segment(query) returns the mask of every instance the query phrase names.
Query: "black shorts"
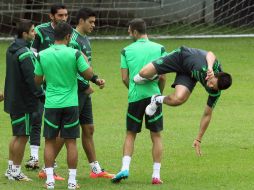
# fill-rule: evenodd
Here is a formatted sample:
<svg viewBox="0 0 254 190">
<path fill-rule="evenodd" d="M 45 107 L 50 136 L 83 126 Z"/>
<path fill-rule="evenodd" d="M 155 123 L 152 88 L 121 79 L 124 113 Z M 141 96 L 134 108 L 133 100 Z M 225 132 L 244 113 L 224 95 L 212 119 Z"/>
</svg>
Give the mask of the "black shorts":
<svg viewBox="0 0 254 190">
<path fill-rule="evenodd" d="M 13 136 L 29 136 L 31 131 L 31 128 L 32 114 L 10 114 L 11 121 L 12 127 Z"/>
<path fill-rule="evenodd" d="M 81 125 L 89 124 L 93 124 L 93 120 L 92 105 L 91 96 L 87 94 L 84 93 L 84 92 L 80 92 L 78 93 L 79 105 L 79 120 Z"/>
<path fill-rule="evenodd" d="M 174 83 L 170 86 L 173 88 L 175 88 L 176 85 L 182 85 L 188 88 L 189 92 L 190 91 L 191 93 L 194 88 L 197 82 L 197 81 L 192 78 L 188 75 L 183 74 L 179 73 L 177 73 L 175 79 Z"/>
<path fill-rule="evenodd" d="M 175 50 L 170 54 L 166 56 L 160 58 L 152 62 L 157 72 L 157 74 L 162 74 L 174 72 L 177 73 L 175 79 L 174 83 L 172 85 L 173 89 L 176 85 L 181 85 L 186 86 L 189 90 L 191 93 L 197 82 L 195 79 L 191 78 L 191 75 L 185 74 L 187 72 L 182 68 L 184 68 L 183 63 L 184 65 L 183 57 L 184 55 L 182 51 L 183 47 L 181 49 L 177 49 Z"/>
<path fill-rule="evenodd" d="M 145 111 L 146 106 L 150 104 L 151 97 L 149 98 L 143 99 L 136 102 L 133 102 L 129 103 L 128 107 L 127 118 L 126 126 L 128 131 L 131 131 L 137 133 L 141 132 L 143 117 L 145 115 L 145 122 L 146 128 L 153 132 L 159 132 L 163 130 L 163 122 L 162 109 L 162 105 L 160 105 L 157 109 L 156 113 L 152 116 L 151 117 L 145 114 Z"/>
<path fill-rule="evenodd" d="M 80 137 L 79 119 L 78 120 L 79 114 L 77 105 L 72 107 L 60 108 L 45 108 L 44 123 L 44 137 L 49 139 L 57 137 L 60 131 L 60 137 L 62 138 L 71 139 L 75 139 Z"/>
</svg>

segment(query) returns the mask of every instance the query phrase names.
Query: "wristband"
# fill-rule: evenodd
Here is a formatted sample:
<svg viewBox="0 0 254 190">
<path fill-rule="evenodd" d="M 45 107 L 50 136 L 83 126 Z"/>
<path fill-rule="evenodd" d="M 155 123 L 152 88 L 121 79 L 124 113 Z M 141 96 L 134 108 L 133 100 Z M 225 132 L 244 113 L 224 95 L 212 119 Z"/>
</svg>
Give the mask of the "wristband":
<svg viewBox="0 0 254 190">
<path fill-rule="evenodd" d="M 93 75 L 93 77 L 89 80 L 96 84 L 96 80 L 98 79 L 98 75 Z"/>
</svg>

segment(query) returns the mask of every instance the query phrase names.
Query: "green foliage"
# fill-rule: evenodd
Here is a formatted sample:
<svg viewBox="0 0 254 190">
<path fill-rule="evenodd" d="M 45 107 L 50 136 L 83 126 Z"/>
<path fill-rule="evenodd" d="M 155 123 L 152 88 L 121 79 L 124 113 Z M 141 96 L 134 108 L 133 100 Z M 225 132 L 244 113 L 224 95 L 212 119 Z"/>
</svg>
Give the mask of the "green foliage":
<svg viewBox="0 0 254 190">
<path fill-rule="evenodd" d="M 254 155 L 253 126 L 253 111 L 254 107 L 252 99 L 253 93 L 253 62 L 252 57 L 254 50 L 254 38 L 241 38 L 237 39 L 203 39 L 181 40 L 155 40 L 165 45 L 168 52 L 183 44 L 189 46 L 213 51 L 222 63 L 225 71 L 233 74 L 233 85 L 229 90 L 225 91 L 216 106 L 210 126 L 202 141 L 203 157 L 197 157 L 192 147 L 192 143 L 196 136 L 199 129 L 199 123 L 208 96 L 201 85 L 197 85 L 190 98 L 184 105 L 177 107 L 170 107 L 164 106 L 164 130 L 162 134 L 164 147 L 161 174 L 164 184 L 159 187 L 151 186 L 152 163 L 151 150 L 151 142 L 149 132 L 145 129 L 137 136 L 134 153 L 130 169 L 130 178 L 116 185 L 105 179 L 88 179 L 89 167 L 79 139 L 78 141 L 79 153 L 78 179 L 82 189 L 123 189 L 127 190 L 140 189 L 190 190 L 212 190 L 216 189 L 225 190 L 241 190 L 252 189 L 254 185 L 253 159 Z M 125 119 L 127 107 L 127 90 L 121 82 L 120 69 L 120 50 L 132 41 L 112 41 L 92 40 L 94 70 L 100 76 L 105 78 L 107 83 L 105 89 L 101 90 L 94 86 L 93 102 L 94 116 L 96 127 L 94 137 L 96 148 L 97 158 L 103 167 L 110 172 L 117 173 L 121 167 L 122 147 L 125 135 Z M 31 183 L 19 182 L 9 182 L 3 175 L 7 167 L 8 153 L 8 143 L 11 138 L 11 129 L 9 116 L 3 112 L 3 103 L 0 103 L 0 150 L 0 189 L 24 189 L 29 190 L 42 188 L 44 181 L 37 178 L 37 172 L 27 171 L 23 168 L 23 172 L 33 179 Z M 3 90 L 5 73 L 5 51 L 8 44 L 3 42 L 0 46 L 0 90 Z M 56 171 L 67 178 L 66 152 L 64 147 L 57 159 L 58 167 Z M 173 92 L 170 86 L 174 79 L 174 75 L 169 73 L 164 95 Z M 67 189 L 67 181 L 61 182 L 56 181 L 56 189 Z M 40 153 L 40 164 L 42 165 L 43 155 L 43 137 Z M 29 146 L 27 146 L 24 160 L 28 159 L 29 153 Z"/>
</svg>

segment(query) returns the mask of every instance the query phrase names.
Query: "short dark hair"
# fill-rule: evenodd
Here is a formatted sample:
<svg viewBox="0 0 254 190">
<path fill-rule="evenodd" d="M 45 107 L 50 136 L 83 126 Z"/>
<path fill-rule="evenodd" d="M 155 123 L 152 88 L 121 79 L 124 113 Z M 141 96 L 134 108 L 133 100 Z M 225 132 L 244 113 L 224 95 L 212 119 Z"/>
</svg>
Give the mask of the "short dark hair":
<svg viewBox="0 0 254 190">
<path fill-rule="evenodd" d="M 90 17 L 96 17 L 96 14 L 92 9 L 88 8 L 82 8 L 77 12 L 76 17 L 76 21 L 78 25 L 80 19 L 83 19 L 84 21 Z"/>
<path fill-rule="evenodd" d="M 67 9 L 65 5 L 63 4 L 58 3 L 60 4 L 55 4 L 51 6 L 50 11 L 51 14 L 54 15 L 59 11 L 57 10 L 63 9 Z"/>
<path fill-rule="evenodd" d="M 130 30 L 133 32 L 135 30 L 140 34 L 146 34 L 146 22 L 142 19 L 140 18 L 136 18 L 134 19 L 129 22 Z"/>
<path fill-rule="evenodd" d="M 31 28 L 33 24 L 31 20 L 24 19 L 20 20 L 17 24 L 16 30 L 17 38 L 22 38 L 23 36 L 23 32 L 29 33 L 29 31 Z"/>
<path fill-rule="evenodd" d="M 73 30 L 71 26 L 72 25 L 70 25 L 67 23 L 62 21 L 62 22 L 57 23 L 56 27 L 54 28 L 55 32 L 55 40 L 63 40 L 68 34 L 72 35 L 71 34 Z"/>
<path fill-rule="evenodd" d="M 224 72 L 220 72 L 216 74 L 215 75 L 215 76 L 218 80 L 218 89 L 220 90 L 224 90 L 228 88 L 232 85 L 232 78 L 230 74 Z"/>
</svg>

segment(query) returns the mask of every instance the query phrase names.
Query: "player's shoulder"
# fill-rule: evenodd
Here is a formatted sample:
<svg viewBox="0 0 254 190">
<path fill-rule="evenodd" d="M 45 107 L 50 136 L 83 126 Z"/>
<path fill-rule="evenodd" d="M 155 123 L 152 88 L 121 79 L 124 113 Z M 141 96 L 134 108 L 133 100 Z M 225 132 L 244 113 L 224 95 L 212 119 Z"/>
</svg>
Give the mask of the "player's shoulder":
<svg viewBox="0 0 254 190">
<path fill-rule="evenodd" d="M 40 31 L 51 28 L 51 22 L 46 22 L 48 23 L 43 23 L 39 25 L 38 24 L 35 28 L 35 31 Z"/>
<path fill-rule="evenodd" d="M 165 47 L 163 45 L 153 41 L 148 40 L 150 41 L 148 41 L 149 45 L 160 48 L 164 47 L 163 48 Z"/>
</svg>

